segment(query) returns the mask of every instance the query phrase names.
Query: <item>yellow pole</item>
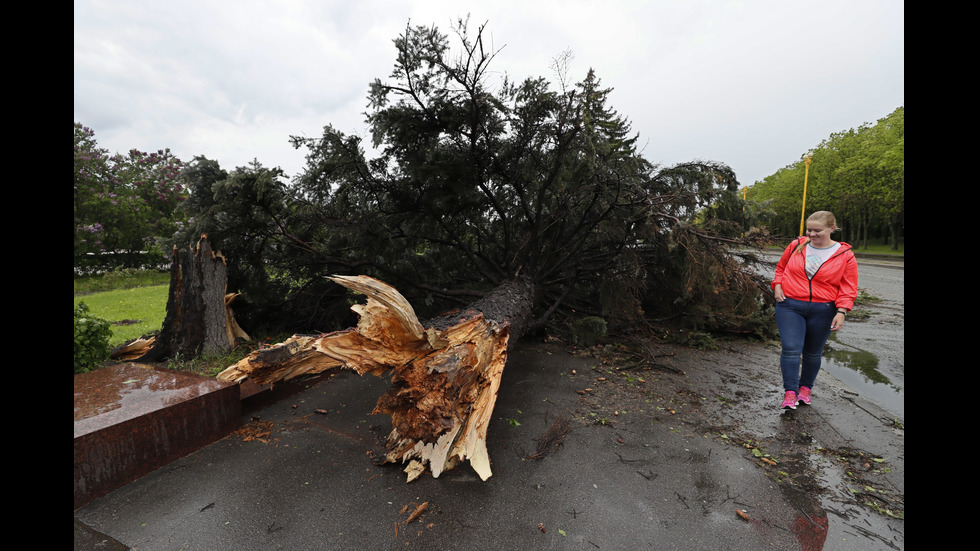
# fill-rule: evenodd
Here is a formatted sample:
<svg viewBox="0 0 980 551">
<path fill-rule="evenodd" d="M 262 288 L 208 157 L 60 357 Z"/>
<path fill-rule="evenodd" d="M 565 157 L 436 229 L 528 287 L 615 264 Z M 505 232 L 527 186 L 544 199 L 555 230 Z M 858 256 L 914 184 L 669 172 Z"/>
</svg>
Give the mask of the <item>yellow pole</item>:
<svg viewBox="0 0 980 551">
<path fill-rule="evenodd" d="M 800 231 L 800 236 L 805 235 L 804 230 L 806 206 L 806 202 L 807 186 L 809 167 L 812 161 L 812 155 L 807 155 L 804 160 L 805 164 L 805 175 L 803 192 Z"/>
<path fill-rule="evenodd" d="M 745 207 L 744 202 L 746 199 L 747 187 L 749 186 L 745 186 L 742 188 L 743 198 L 743 212 L 745 211 Z M 744 237 L 744 230 L 741 234 L 741 237 Z"/>
</svg>

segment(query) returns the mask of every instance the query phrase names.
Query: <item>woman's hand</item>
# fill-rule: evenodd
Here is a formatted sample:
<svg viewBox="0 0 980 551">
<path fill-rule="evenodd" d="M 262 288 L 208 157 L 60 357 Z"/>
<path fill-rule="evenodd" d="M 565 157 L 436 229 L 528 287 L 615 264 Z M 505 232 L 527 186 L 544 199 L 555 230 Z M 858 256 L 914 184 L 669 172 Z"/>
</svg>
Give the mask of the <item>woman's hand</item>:
<svg viewBox="0 0 980 551">
<path fill-rule="evenodd" d="M 786 298 L 782 288 L 781 284 L 776 284 L 774 288 L 774 297 L 777 302 L 783 302 Z"/>
<path fill-rule="evenodd" d="M 840 329 L 843 325 L 846 317 L 844 313 L 838 312 L 832 320 L 831 329 L 833 331 Z"/>
</svg>

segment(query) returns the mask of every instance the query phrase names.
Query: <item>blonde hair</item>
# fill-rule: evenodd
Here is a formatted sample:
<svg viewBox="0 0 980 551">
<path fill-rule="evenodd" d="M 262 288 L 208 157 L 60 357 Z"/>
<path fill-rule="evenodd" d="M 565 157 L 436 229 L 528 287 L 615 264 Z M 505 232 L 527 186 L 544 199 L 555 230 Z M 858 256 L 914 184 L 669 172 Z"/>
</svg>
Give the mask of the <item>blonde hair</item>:
<svg viewBox="0 0 980 551">
<path fill-rule="evenodd" d="M 807 221 L 811 221 L 818 222 L 823 224 L 829 228 L 832 227 L 836 228 L 836 221 L 835 217 L 833 213 L 829 211 L 816 211 L 810 215 L 807 219 Z"/>
<path fill-rule="evenodd" d="M 829 228 L 834 228 L 833 232 L 839 229 L 836 225 L 836 219 L 833 213 L 829 211 L 815 211 L 807 218 L 807 222 L 811 221 L 820 223 Z M 804 254 L 805 245 L 810 242 L 809 238 L 803 238 L 794 250 L 794 253 Z"/>
</svg>

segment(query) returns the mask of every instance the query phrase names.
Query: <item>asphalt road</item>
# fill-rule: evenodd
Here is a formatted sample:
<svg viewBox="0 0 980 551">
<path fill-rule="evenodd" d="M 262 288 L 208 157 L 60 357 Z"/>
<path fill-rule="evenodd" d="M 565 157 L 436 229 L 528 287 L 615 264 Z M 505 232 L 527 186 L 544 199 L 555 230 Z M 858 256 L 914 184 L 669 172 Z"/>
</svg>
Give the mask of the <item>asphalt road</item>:
<svg viewBox="0 0 980 551">
<path fill-rule="evenodd" d="M 400 466 L 375 463 L 388 422 L 369 413 L 387 385 L 383 379 L 345 374 L 317 384 L 298 395 L 249 415 L 244 429 L 75 511 L 76 549 L 198 550 L 579 549 L 737 550 L 778 549 L 889 551 L 904 548 L 904 521 L 892 515 L 904 509 L 904 415 L 832 373 L 821 374 L 812 407 L 790 412 L 779 411 L 778 345 L 762 343 L 725 344 L 716 350 L 702 351 L 658 344 L 659 369 L 617 372 L 601 349 L 572 354 L 560 347 L 532 342 L 519 346 L 508 362 L 488 440 L 494 475 L 484 483 L 464 464 L 436 479 L 426 475 L 408 484 Z M 864 322 L 848 321 L 833 348 L 870 350 L 878 357 L 877 370 L 888 374 L 889 388 L 904 387 L 903 269 L 862 266 L 861 288 L 884 299 Z M 553 436 L 556 419 L 568 420 L 570 431 L 541 458 L 533 460 L 538 444 Z M 247 435 L 267 431 L 265 438 L 251 439 Z"/>
<path fill-rule="evenodd" d="M 865 319 L 856 320 L 860 316 L 852 316 L 843 329 L 833 335 L 826 349 L 823 368 L 856 391 L 876 403 L 900 419 L 904 418 L 904 266 L 891 261 L 859 258 L 859 289 L 878 301 L 859 307 L 858 314 L 862 308 L 871 314 Z"/>
</svg>

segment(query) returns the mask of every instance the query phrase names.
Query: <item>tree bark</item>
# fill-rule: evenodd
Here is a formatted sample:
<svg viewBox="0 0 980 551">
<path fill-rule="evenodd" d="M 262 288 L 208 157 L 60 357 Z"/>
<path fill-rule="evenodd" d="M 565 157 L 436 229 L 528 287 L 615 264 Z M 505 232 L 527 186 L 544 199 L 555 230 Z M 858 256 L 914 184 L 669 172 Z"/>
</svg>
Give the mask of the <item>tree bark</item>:
<svg viewBox="0 0 980 551">
<path fill-rule="evenodd" d="M 330 279 L 368 297 L 366 303 L 351 307 L 361 317 L 356 328 L 315 336 L 295 335 L 283 343 L 256 352 L 217 375 L 220 380 L 239 381 L 249 378 L 261 385 L 340 368 L 352 369 L 360 374 L 381 375 L 392 369 L 392 386 L 379 400 L 373 413 L 391 415 L 393 429 L 387 438 L 386 462 L 407 462 L 408 482 L 414 479 L 428 468 L 434 477 L 466 460 L 484 481 L 492 475 L 486 444 L 486 436 L 509 348 L 528 328 L 531 312 L 533 285 L 525 280 L 505 283 L 466 310 L 439 317 L 422 325 L 408 302 L 393 287 L 367 276 L 336 276 Z"/>
<path fill-rule="evenodd" d="M 224 257 L 218 252 L 214 252 L 205 233 L 196 246 L 180 251 L 174 246 L 166 317 L 160 332 L 143 355 L 138 357 L 137 361 L 158 361 L 179 356 L 187 358 L 230 350 L 239 338 L 249 340 L 248 336 L 235 321 L 230 304 L 238 294 L 227 294 L 227 270 Z"/>
</svg>

